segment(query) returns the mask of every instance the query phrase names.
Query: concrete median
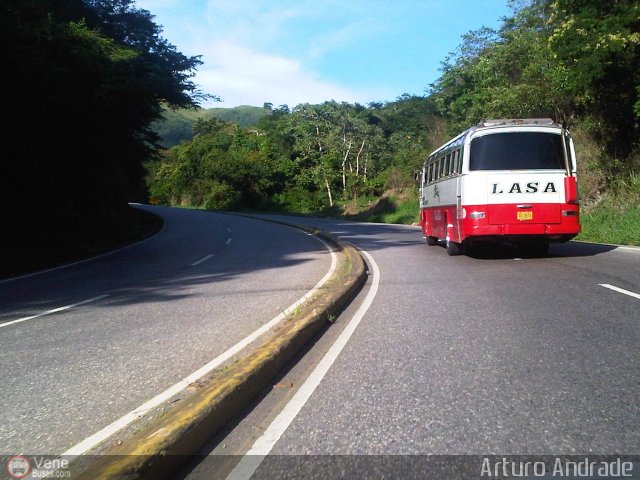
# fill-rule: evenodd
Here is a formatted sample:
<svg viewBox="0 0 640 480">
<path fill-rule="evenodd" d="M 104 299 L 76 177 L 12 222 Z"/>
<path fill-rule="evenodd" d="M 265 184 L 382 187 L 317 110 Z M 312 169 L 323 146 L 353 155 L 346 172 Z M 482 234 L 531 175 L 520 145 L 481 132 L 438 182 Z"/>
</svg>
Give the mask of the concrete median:
<svg viewBox="0 0 640 480">
<path fill-rule="evenodd" d="M 72 468 L 73 478 L 86 479 L 152 479 L 167 478 L 230 420 L 254 400 L 311 340 L 337 316 L 356 295 L 366 280 L 365 264 L 357 251 L 349 244 L 319 230 L 296 226 L 323 239 L 334 247 L 338 256 L 338 265 L 332 277 L 322 288 L 320 292 L 306 302 L 293 314 L 286 319 L 251 352 L 242 357 L 187 398 L 168 409 L 164 414 L 147 425 L 132 438 L 115 447 L 105 451 L 93 462 L 77 471 Z"/>
</svg>

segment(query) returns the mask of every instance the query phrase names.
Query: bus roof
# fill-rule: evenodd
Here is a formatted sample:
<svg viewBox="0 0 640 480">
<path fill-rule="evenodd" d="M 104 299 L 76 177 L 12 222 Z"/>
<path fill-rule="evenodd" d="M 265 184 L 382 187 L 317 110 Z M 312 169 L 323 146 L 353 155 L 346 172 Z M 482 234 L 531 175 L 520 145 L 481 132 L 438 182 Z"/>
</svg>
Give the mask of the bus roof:
<svg viewBox="0 0 640 480">
<path fill-rule="evenodd" d="M 517 125 L 520 126 L 524 125 L 531 126 L 538 126 L 542 125 L 547 126 L 556 126 L 555 122 L 549 118 L 527 118 L 525 119 L 502 119 L 484 120 L 479 123 L 476 127 L 505 126 L 513 126 Z"/>
</svg>

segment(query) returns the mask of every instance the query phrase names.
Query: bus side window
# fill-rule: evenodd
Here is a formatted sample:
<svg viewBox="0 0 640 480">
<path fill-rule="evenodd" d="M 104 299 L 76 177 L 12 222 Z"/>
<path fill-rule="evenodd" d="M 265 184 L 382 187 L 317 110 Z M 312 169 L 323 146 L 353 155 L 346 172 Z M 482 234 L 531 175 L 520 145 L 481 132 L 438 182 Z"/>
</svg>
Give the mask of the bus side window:
<svg viewBox="0 0 640 480">
<path fill-rule="evenodd" d="M 452 169 L 452 173 L 456 174 L 459 173 L 459 150 L 455 150 L 453 156 Z"/>
</svg>

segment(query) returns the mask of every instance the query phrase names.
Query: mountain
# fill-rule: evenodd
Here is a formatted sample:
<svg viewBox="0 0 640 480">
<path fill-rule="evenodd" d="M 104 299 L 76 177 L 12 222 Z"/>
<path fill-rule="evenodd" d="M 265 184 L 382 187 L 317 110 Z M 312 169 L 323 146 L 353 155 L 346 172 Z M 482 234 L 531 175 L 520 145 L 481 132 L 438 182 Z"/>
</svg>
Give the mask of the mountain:
<svg viewBox="0 0 640 480">
<path fill-rule="evenodd" d="M 247 127 L 255 125 L 260 119 L 268 113 L 262 107 L 248 106 L 244 105 L 232 108 L 215 108 L 192 110 L 164 110 L 163 115 L 164 119 L 154 123 L 153 129 L 161 138 L 160 144 L 167 148 L 178 144 L 184 140 L 190 140 L 193 136 L 192 126 L 198 119 L 202 118 L 206 119 L 215 118 L 231 123 L 235 123 L 242 127 Z"/>
</svg>

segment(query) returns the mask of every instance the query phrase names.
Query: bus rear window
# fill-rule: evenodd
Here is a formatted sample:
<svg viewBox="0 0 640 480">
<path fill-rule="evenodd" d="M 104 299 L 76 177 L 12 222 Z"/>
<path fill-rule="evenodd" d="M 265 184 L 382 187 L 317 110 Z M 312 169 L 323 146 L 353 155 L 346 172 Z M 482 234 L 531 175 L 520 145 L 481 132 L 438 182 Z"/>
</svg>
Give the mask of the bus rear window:
<svg viewBox="0 0 640 480">
<path fill-rule="evenodd" d="M 472 140 L 470 152 L 470 170 L 495 170 L 564 169 L 565 165 L 561 135 L 541 132 L 513 132 L 490 134 L 478 137 Z"/>
</svg>

